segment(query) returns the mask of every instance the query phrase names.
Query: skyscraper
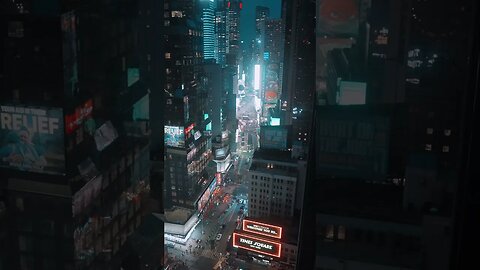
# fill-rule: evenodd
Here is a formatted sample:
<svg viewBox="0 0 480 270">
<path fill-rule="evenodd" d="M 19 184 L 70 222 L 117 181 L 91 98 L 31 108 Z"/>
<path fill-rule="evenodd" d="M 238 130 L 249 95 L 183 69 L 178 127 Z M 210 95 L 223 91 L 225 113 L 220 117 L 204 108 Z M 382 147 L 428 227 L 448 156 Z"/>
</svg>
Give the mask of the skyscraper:
<svg viewBox="0 0 480 270">
<path fill-rule="evenodd" d="M 228 41 L 227 42 L 227 64 L 231 66 L 236 68 L 241 51 L 240 48 L 240 13 L 243 7 L 243 2 L 238 0 L 231 1 L 227 1 L 226 31 Z"/>
<path fill-rule="evenodd" d="M 314 19 L 315 9 L 312 3 L 299 1 L 282 1 L 282 20 L 285 24 L 285 52 L 284 69 L 280 110 L 281 108 L 281 123 L 285 125 L 293 125 L 293 143 L 292 147 L 298 150 L 299 155 L 305 158 L 307 152 L 312 113 L 314 101 L 315 85 L 314 73 L 312 73 L 315 69 L 315 63 L 310 61 L 315 53 L 315 39 L 314 30 L 315 24 Z"/>
<path fill-rule="evenodd" d="M 456 192 L 461 173 L 460 168 L 463 120 L 467 117 L 459 107 L 466 103 L 465 90 L 469 65 L 467 60 L 471 50 L 471 35 L 466 29 L 472 29 L 472 1 L 462 1 L 448 6 L 431 1 L 389 1 L 355 2 L 342 6 L 331 5 L 332 1 L 322 1 L 317 8 L 322 45 L 328 59 L 317 62 L 317 70 L 324 70 L 330 79 L 351 76 L 357 64 L 367 71 L 368 80 L 366 105 L 344 106 L 325 106 L 320 102 L 316 108 L 311 153 L 310 165 L 315 164 L 314 186 L 307 187 L 306 201 L 315 201 L 315 217 L 303 217 L 316 227 L 315 254 L 312 258 L 316 267 L 351 269 L 360 264 L 370 269 L 449 269 L 453 244 L 452 229 Z M 333 7 L 336 14 L 351 14 L 351 21 L 338 25 L 331 15 Z M 371 16 L 364 17 L 358 10 L 370 10 Z M 439 20 L 439 14 L 449 14 L 448 20 Z M 327 87 L 335 86 L 332 80 Z M 329 40 L 323 36 L 336 37 Z M 304 237 L 306 244 L 310 237 Z"/>
<path fill-rule="evenodd" d="M 226 54 L 228 50 L 228 46 L 229 42 L 228 43 L 227 28 L 227 10 L 225 1 L 217 1 L 217 8 L 215 14 L 215 37 L 215 58 L 217 63 L 224 67 L 226 63 Z"/>
<path fill-rule="evenodd" d="M 203 56 L 205 60 L 212 59 L 218 60 L 218 54 L 216 58 L 215 51 L 216 38 L 215 25 L 215 14 L 216 4 L 215 0 L 201 0 L 200 5 L 202 9 L 202 19 L 203 28 L 202 26 L 203 32 Z"/>
<path fill-rule="evenodd" d="M 207 106 L 207 80 L 202 69 L 203 60 L 202 27 L 201 18 L 195 8 L 196 1 L 175 1 L 165 1 L 165 14 L 170 15 L 165 20 L 166 47 L 164 56 L 165 62 L 165 88 L 166 93 L 164 139 L 165 146 L 164 157 L 165 162 L 164 169 L 165 214 L 167 222 L 165 226 L 165 232 L 169 234 L 176 234 L 184 238 L 199 216 L 193 214 L 206 205 L 196 204 L 206 188 L 212 181 L 214 174 L 210 174 L 204 170 L 211 159 L 211 138 L 204 134 L 206 127 L 211 119 L 203 117 L 209 113 Z M 182 226 L 182 231 L 175 230 L 177 225 Z M 179 214 L 183 219 L 178 219 Z"/>
<path fill-rule="evenodd" d="M 2 249 L 2 269 L 67 269 L 118 268 L 131 261 L 126 257 L 135 257 L 126 247 L 132 233 L 141 225 L 147 211 L 145 202 L 148 198 L 150 173 L 147 119 L 141 120 L 148 112 L 134 112 L 136 104 L 148 96 L 139 67 L 139 55 L 133 37 L 137 29 L 138 1 L 130 1 L 114 4 L 105 2 L 100 7 L 97 1 L 85 1 L 80 8 L 74 3 L 63 1 L 53 2 L 38 1 L 34 3 L 3 1 L 0 23 L 5 30 L 0 36 L 4 45 L 2 49 L 2 89 L 0 97 L 2 120 L 0 131 L 1 151 L 0 175 L 2 200 L 6 206 L 7 225 L 6 240 L 9 249 Z M 125 15 L 121 10 L 133 11 Z"/>
<path fill-rule="evenodd" d="M 270 16 L 270 10 L 268 7 L 260 6 L 256 6 L 255 11 L 255 43 L 254 41 L 255 47 L 254 55 L 255 59 L 254 60 L 257 64 L 259 61 L 263 61 L 263 55 L 265 47 L 265 35 L 266 27 L 265 23 L 266 21 Z"/>
</svg>

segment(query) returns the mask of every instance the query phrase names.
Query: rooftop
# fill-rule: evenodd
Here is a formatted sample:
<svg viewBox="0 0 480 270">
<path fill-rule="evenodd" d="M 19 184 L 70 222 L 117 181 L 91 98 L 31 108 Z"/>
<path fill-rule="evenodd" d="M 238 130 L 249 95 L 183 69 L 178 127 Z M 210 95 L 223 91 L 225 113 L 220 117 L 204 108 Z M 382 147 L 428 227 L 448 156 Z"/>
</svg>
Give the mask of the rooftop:
<svg viewBox="0 0 480 270">
<path fill-rule="evenodd" d="M 189 219 L 195 212 L 195 210 L 185 208 L 177 207 L 173 207 L 172 209 L 168 210 L 165 211 L 165 217 L 168 222 L 173 223 L 181 224 L 185 224 Z"/>
<path fill-rule="evenodd" d="M 272 161 L 285 162 L 296 163 L 296 160 L 291 158 L 291 153 L 290 151 L 286 151 L 271 149 L 264 149 L 260 148 L 259 150 L 255 151 L 253 158 L 253 160 L 268 160 Z"/>
</svg>

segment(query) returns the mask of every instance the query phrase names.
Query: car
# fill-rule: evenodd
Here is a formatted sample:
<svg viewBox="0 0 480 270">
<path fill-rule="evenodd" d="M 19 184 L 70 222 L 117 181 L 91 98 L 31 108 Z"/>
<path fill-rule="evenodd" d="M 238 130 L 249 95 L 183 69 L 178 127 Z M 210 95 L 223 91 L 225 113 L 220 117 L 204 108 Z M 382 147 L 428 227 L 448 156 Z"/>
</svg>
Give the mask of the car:
<svg viewBox="0 0 480 270">
<path fill-rule="evenodd" d="M 222 234 L 221 233 L 217 234 L 217 235 L 215 239 L 218 241 L 222 238 Z"/>
</svg>

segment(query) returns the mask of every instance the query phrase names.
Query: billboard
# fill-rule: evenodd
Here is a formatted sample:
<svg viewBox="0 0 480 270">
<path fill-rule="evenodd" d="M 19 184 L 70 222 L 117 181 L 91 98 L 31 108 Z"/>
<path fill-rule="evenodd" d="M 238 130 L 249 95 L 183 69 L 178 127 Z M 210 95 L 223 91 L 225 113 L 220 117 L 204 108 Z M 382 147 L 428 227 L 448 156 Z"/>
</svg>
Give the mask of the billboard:
<svg viewBox="0 0 480 270">
<path fill-rule="evenodd" d="M 63 113 L 61 108 L 34 107 L 26 106 L 7 106 L 1 105 L 0 116 L 0 166 L 3 167 L 24 171 L 55 174 L 63 174 L 65 169 L 64 134 L 64 126 Z"/>
<path fill-rule="evenodd" d="M 197 210 L 201 213 L 209 200 L 215 189 L 216 188 L 218 179 L 215 177 L 214 177 L 211 182 L 210 184 L 200 198 L 199 198 L 197 206 Z"/>
<path fill-rule="evenodd" d="M 65 115 L 65 130 L 67 134 L 70 134 L 78 128 L 80 127 L 83 122 L 91 117 L 93 109 L 93 101 L 94 100 L 90 99 L 85 102 L 76 108 L 74 113 L 67 115 Z"/>
<path fill-rule="evenodd" d="M 221 147 L 223 148 L 215 149 L 215 158 L 218 159 L 225 158 L 227 154 L 228 150 L 228 147 Z"/>
<path fill-rule="evenodd" d="M 165 126 L 164 129 L 164 141 L 165 145 L 173 147 L 184 147 L 185 143 L 184 128 L 180 126 Z"/>
<path fill-rule="evenodd" d="M 243 249 L 257 253 L 275 257 L 279 258 L 281 255 L 281 243 L 274 242 L 251 236 L 233 232 L 233 245 L 235 248 L 239 248 Z"/>
<path fill-rule="evenodd" d="M 286 150 L 288 145 L 288 129 L 284 126 L 262 126 L 260 132 L 260 147 L 263 149 L 269 149 Z"/>
<path fill-rule="evenodd" d="M 317 5 L 318 9 L 317 32 L 321 35 L 325 35 L 339 37 L 343 36 L 348 37 L 358 35 L 359 27 L 359 5 L 358 0 L 319 0 Z"/>
<path fill-rule="evenodd" d="M 250 220 L 245 219 L 243 220 L 242 229 L 243 231 L 261 235 L 279 239 L 281 239 L 282 235 L 282 227 Z"/>
<path fill-rule="evenodd" d="M 117 131 L 111 122 L 112 121 L 107 121 L 96 130 L 94 134 L 95 144 L 96 142 L 96 147 L 98 151 L 102 151 L 112 143 L 117 137 L 118 139 L 118 133 Z"/>
<path fill-rule="evenodd" d="M 339 105 L 364 105 L 366 102 L 366 91 L 367 85 L 365 82 L 345 81 L 340 81 L 339 86 L 339 92 L 338 101 L 337 101 Z"/>
<path fill-rule="evenodd" d="M 279 85 L 279 65 L 275 63 L 274 63 L 267 65 L 266 71 L 266 75 L 265 102 L 268 103 L 277 103 L 280 90 Z"/>
<path fill-rule="evenodd" d="M 271 117 L 270 120 L 270 126 L 279 126 L 280 124 L 280 118 L 275 117 Z"/>
<path fill-rule="evenodd" d="M 258 90 L 260 89 L 261 81 L 261 69 L 260 65 L 256 64 L 254 67 L 254 90 Z"/>
</svg>

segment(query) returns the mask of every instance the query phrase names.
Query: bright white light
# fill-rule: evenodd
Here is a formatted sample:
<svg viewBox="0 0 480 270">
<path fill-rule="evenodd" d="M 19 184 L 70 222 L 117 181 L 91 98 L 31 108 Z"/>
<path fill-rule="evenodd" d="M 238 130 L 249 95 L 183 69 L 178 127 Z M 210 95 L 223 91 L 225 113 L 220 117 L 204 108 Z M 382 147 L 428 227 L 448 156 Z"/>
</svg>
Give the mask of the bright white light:
<svg viewBox="0 0 480 270">
<path fill-rule="evenodd" d="M 242 81 L 246 82 L 245 81 L 245 73 L 242 73 Z"/>
<path fill-rule="evenodd" d="M 258 65 L 255 65 L 254 74 L 254 90 L 259 90 L 260 88 L 260 79 L 261 81 L 260 74 L 260 65 L 256 64 Z"/>
</svg>

